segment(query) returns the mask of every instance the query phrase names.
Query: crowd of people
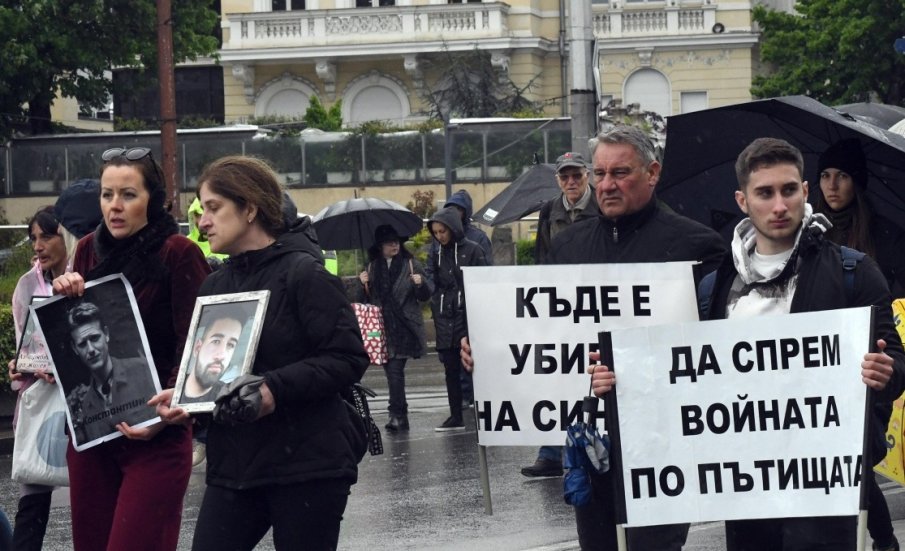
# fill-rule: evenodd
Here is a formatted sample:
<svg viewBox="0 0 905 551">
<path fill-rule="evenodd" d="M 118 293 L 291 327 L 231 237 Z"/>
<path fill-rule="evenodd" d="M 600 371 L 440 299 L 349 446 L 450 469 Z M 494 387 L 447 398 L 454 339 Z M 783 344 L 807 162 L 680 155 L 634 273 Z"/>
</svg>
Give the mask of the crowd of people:
<svg viewBox="0 0 905 551">
<path fill-rule="evenodd" d="M 391 225 L 378 226 L 353 293 L 328 271 L 310 219 L 296 215 L 269 164 L 249 156 L 228 156 L 210 163 L 199 177 L 197 197 L 189 209 L 190 239 L 181 235 L 168 207 L 161 168 L 147 148 L 114 148 L 103 152 L 99 180 L 73 183 L 52 207 L 40 208 L 28 223 L 35 264 L 19 281 L 12 301 L 17 337 L 21 337 L 32 296 L 61 295 L 72 302 L 68 317 L 72 351 L 90 370 L 69 399 L 101 412 L 116 405 L 137 359 L 109 356 L 110 334 L 100 308 L 83 297 L 94 280 L 121 273 L 132 287 L 160 388 L 143 408 L 160 417 L 154 423 L 133 423 L 127 413 L 97 431 L 101 442 L 86 449 L 67 448 L 74 550 L 176 549 L 193 457 L 192 433 L 206 443 L 206 487 L 191 547 L 196 550 L 253 549 L 271 528 L 276 549 L 336 549 L 342 518 L 368 442 L 363 423 L 346 398 L 370 364 L 350 299 L 381 306 L 388 359 L 383 366 L 389 389 L 387 432 L 400 433 L 411 429 L 405 385 L 405 363 L 428 353 L 422 303 L 429 302 L 447 391 L 449 415 L 436 431 L 465 430 L 464 412 L 474 400 L 471 375 L 476 365 L 469 342 L 462 266 L 491 266 L 493 258 L 488 236 L 471 224 L 472 200 L 465 190 L 456 193 L 426 222 L 432 241 L 423 264 L 405 245 L 409 238 Z M 819 187 L 808 188 L 801 152 L 784 140 L 758 138 L 738 155 L 736 203 L 745 216 L 728 244 L 712 229 L 679 215 L 656 199 L 661 167 L 653 142 L 637 127 L 618 127 L 595 138 L 590 166 L 579 152 L 566 152 L 556 160 L 556 180 L 561 192 L 541 208 L 535 253 L 541 264 L 700 262 L 712 285 L 699 287 L 703 319 L 734 319 L 861 306 L 877 306 L 876 351 L 866 353 L 860 371 L 874 403 L 870 421 L 874 462 L 882 460 L 884 435 L 893 400 L 905 389 L 905 354 L 891 317 L 891 295 L 905 291 L 905 266 L 901 265 L 902 231 L 872 211 L 864 193 L 867 178 L 863 153 L 856 140 L 836 143 L 819 157 Z M 204 329 L 189 345 L 195 359 L 184 386 L 185 402 L 214 401 L 213 412 L 189 413 L 172 401 L 197 297 L 266 291 L 270 292 L 251 372 L 220 383 L 247 319 L 239 314 L 202 322 Z M 824 517 L 726 521 L 727 550 L 821 550 L 855 549 L 855 517 Z M 618 539 L 612 474 L 592 475 L 590 503 L 575 508 L 576 528 L 582 550 L 615 550 Z M 23 483 L 11 538 L 13 550 L 40 549 L 49 517 L 52 486 Z M 682 550 L 689 525 L 665 524 L 627 530 L 630 550 Z M 875 550 L 898 550 L 884 496 L 871 477 L 869 526 Z M 563 473 L 561 448 L 544 446 L 524 476 L 558 476 Z M 594 395 L 604 397 L 616 385 L 616 375 L 593 354 L 589 368 Z M 845 292 L 842 245 L 868 253 L 857 267 L 853 292 Z M 13 359 L 8 369 L 21 393 L 32 384 L 55 384 L 53 373 L 19 374 Z M 818 194 L 813 209 L 808 194 Z"/>
</svg>

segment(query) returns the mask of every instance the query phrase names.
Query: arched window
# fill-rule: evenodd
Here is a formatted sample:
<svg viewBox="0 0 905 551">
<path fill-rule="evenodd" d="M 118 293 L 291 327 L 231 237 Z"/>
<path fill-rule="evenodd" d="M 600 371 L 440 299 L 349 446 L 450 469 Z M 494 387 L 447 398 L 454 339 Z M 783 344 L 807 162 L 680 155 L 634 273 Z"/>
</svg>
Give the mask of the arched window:
<svg viewBox="0 0 905 551">
<path fill-rule="evenodd" d="M 316 88 L 305 79 L 285 73 L 282 76 L 267 83 L 263 86 L 255 101 L 255 116 L 273 115 L 294 118 L 302 118 L 307 110 L 312 96 L 316 95 Z"/>
<path fill-rule="evenodd" d="M 631 74 L 624 84 L 623 104 L 639 103 L 642 110 L 655 112 L 662 116 L 672 115 L 672 106 L 669 81 L 663 74 L 655 69 L 643 68 Z"/>
<path fill-rule="evenodd" d="M 370 120 L 384 120 L 396 124 L 403 124 L 410 115 L 410 104 L 407 91 L 401 81 L 378 72 L 372 71 L 353 80 L 347 87 L 343 94 L 343 120 L 345 125 L 354 126 Z"/>
</svg>

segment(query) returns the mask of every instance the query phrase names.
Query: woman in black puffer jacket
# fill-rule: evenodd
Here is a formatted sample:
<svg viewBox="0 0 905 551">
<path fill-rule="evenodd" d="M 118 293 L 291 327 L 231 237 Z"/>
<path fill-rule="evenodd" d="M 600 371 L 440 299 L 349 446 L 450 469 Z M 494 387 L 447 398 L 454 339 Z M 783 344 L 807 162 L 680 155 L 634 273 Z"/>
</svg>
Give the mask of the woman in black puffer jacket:
<svg viewBox="0 0 905 551">
<path fill-rule="evenodd" d="M 251 157 L 224 157 L 208 166 L 199 179 L 199 195 L 204 211 L 198 226 L 207 233 L 212 252 L 229 254 L 229 260 L 206 280 L 198 293 L 203 296 L 262 290 L 271 291 L 252 371 L 262 378 L 259 409 L 251 422 L 224 414 L 220 401 L 208 430 L 207 457 L 207 486 L 193 540 L 193 550 L 253 549 L 271 526 L 275 549 L 335 549 L 350 488 L 357 480 L 357 464 L 367 444 L 341 395 L 362 377 L 368 363 L 355 316 L 339 279 L 325 271 L 319 247 L 306 217 L 286 227 L 281 214 L 282 192 L 273 172 L 264 162 Z M 183 410 L 158 407 L 161 416 L 179 416 Z"/>
<path fill-rule="evenodd" d="M 436 255 L 427 260 L 433 265 L 434 290 L 431 300 L 431 306 L 436 332 L 436 346 L 440 359 L 444 366 L 450 413 L 450 417 L 434 430 L 443 431 L 465 429 L 462 417 L 461 361 L 459 355 L 461 339 L 467 336 L 467 323 L 465 309 L 465 297 L 461 266 L 486 266 L 484 252 L 478 244 L 465 238 L 460 215 L 453 207 L 447 207 L 437 211 L 428 222 L 428 229 L 440 245 Z"/>
</svg>

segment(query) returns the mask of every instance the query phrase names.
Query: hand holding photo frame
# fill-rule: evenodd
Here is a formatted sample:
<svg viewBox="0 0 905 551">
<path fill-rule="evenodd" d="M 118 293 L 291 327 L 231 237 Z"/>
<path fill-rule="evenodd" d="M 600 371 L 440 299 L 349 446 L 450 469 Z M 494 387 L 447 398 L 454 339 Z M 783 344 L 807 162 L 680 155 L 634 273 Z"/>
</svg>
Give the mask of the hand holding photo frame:
<svg viewBox="0 0 905 551">
<path fill-rule="evenodd" d="M 208 413 L 214 410 L 214 401 L 221 390 L 239 375 L 251 373 L 270 292 L 264 290 L 251 292 L 206 296 L 197 299 L 170 407 L 179 407 L 190 413 Z"/>
<path fill-rule="evenodd" d="M 155 408 L 146 404 L 161 388 L 151 351 L 131 285 L 120 273 L 86 282 L 84 296 L 78 297 L 54 296 L 30 307 L 30 315 L 43 335 L 53 364 L 58 388 L 66 404 L 67 421 L 74 448 L 80 451 L 121 436 L 115 425 L 125 421 L 132 427 L 144 427 L 159 421 Z"/>
</svg>

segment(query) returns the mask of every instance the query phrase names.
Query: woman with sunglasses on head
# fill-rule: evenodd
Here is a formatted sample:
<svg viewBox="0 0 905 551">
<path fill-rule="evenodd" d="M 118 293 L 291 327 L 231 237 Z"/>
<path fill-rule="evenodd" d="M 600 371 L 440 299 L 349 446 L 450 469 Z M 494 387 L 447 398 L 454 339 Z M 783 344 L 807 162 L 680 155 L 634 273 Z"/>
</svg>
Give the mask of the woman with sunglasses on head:
<svg viewBox="0 0 905 551">
<path fill-rule="evenodd" d="M 287 223 L 281 211 L 283 195 L 275 173 L 265 162 L 251 157 L 231 156 L 212 162 L 200 176 L 198 193 L 204 212 L 198 224 L 207 234 L 212 252 L 228 254 L 231 258 L 202 284 L 200 296 L 266 290 L 271 291 L 251 372 L 232 381 L 218 401 L 208 432 L 206 488 L 193 538 L 194 551 L 252 550 L 272 526 L 274 547 L 278 550 L 329 550 L 337 547 L 341 519 L 366 445 L 360 420 L 341 397 L 363 375 L 368 365 L 357 321 L 340 280 L 326 271 L 321 253 L 307 217 Z M 169 407 L 172 390 L 158 394 L 158 414 L 174 423 L 188 419 L 184 409 Z M 241 410 L 230 407 L 245 401 L 247 406 Z"/>
<path fill-rule="evenodd" d="M 199 248 L 179 233 L 177 223 L 165 208 L 165 187 L 162 172 L 147 148 L 113 149 L 104 152 L 100 183 L 100 203 L 104 222 L 78 243 L 72 271 L 53 280 L 54 292 L 71 297 L 82 296 L 86 282 L 121 272 L 132 286 L 159 380 L 164 387 L 173 387 L 199 288 L 210 269 Z M 130 549 L 165 550 L 177 549 L 183 499 L 191 471 L 191 432 L 186 424 L 159 423 L 136 429 L 122 422 L 116 427 L 126 438 L 118 438 L 80 452 L 67 448 L 74 550 Z"/>
</svg>

